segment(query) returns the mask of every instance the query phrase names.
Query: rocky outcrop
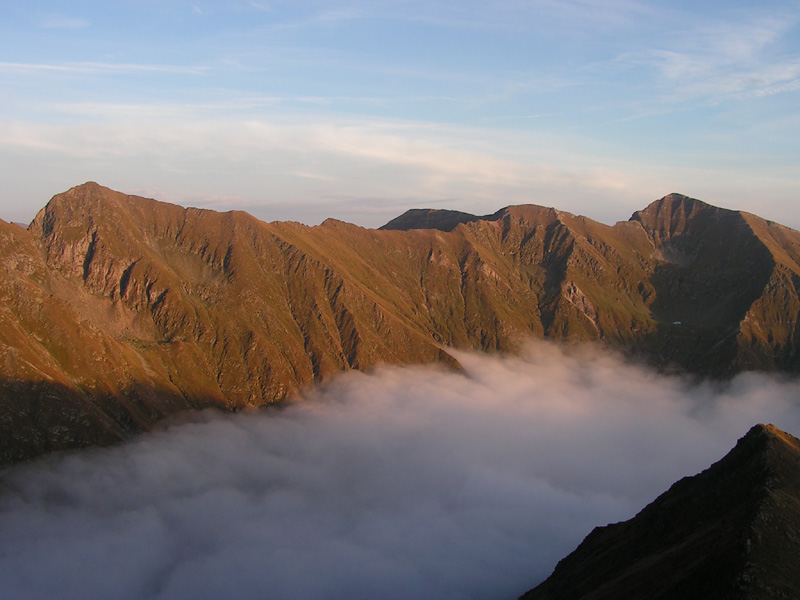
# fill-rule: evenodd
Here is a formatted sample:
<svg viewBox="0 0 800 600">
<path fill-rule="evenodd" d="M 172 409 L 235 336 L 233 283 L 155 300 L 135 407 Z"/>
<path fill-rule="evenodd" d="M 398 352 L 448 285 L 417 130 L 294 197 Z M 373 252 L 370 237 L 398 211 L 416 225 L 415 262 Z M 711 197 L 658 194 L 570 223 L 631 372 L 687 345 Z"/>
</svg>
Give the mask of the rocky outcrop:
<svg viewBox="0 0 800 600">
<path fill-rule="evenodd" d="M 687 599 L 725 599 L 748 600 L 800 597 L 800 574 L 796 567 L 800 544 L 800 441 L 772 426 L 758 425 L 749 431 L 729 454 L 702 473 L 679 481 L 629 521 L 595 528 L 573 553 L 562 560 L 548 579 L 520 598 L 527 600 L 596 600 L 625 598 L 630 600 Z"/>
<path fill-rule="evenodd" d="M 419 211 L 382 230 L 369 230 L 331 219 L 316 228 L 293 223 L 264 223 L 245 213 L 189 209 L 123 194 L 89 182 L 54 197 L 26 229 L 0 221 L 0 463 L 16 460 L 54 449 L 109 442 L 148 428 L 168 414 L 189 408 L 260 406 L 278 402 L 304 387 L 346 369 L 366 369 L 378 363 L 442 362 L 457 368 L 448 348 L 513 351 L 529 336 L 565 340 L 594 340 L 643 357 L 659 367 L 722 377 L 746 369 L 798 371 L 800 233 L 749 215 L 717 208 L 680 195 L 668 195 L 626 221 L 609 226 L 550 208 L 514 205 L 482 218 L 453 211 Z"/>
</svg>

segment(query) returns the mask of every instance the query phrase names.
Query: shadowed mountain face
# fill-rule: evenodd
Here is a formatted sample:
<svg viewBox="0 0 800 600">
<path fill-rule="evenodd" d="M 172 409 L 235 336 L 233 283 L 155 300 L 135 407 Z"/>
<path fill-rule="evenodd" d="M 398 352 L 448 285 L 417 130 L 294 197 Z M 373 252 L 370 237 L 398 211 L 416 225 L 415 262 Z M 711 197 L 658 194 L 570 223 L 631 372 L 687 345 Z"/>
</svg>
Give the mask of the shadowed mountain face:
<svg viewBox="0 0 800 600">
<path fill-rule="evenodd" d="M 449 232 L 462 223 L 467 223 L 483 219 L 480 217 L 459 211 L 431 209 L 412 209 L 393 219 L 379 229 L 384 230 L 392 230 L 407 231 L 413 229 L 436 229 Z M 482 220 L 492 220 L 489 216 Z"/>
<path fill-rule="evenodd" d="M 728 455 L 698 475 L 680 480 L 631 520 L 595 529 L 574 552 L 562 560 L 547 580 L 520 598 L 527 600 L 670 599 L 674 598 L 750 600 L 800 597 L 800 571 L 796 568 L 800 551 L 800 440 L 771 426 L 758 425 L 748 432 Z"/>
<path fill-rule="evenodd" d="M 346 369 L 365 369 L 377 363 L 439 362 L 458 367 L 446 348 L 512 351 L 528 336 L 565 340 L 597 340 L 666 368 L 722 377 L 746 369 L 798 371 L 800 233 L 750 215 L 717 208 L 673 194 L 636 213 L 630 221 L 608 226 L 549 208 L 515 205 L 483 218 L 453 211 L 411 211 L 376 231 L 333 220 L 313 228 L 294 223 L 264 223 L 245 213 L 189 209 L 122 194 L 89 182 L 54 197 L 27 228 L 0 222 L 0 462 L 15 461 L 51 450 L 110 442 L 148 428 L 164 416 L 190 408 L 259 406 L 279 401 L 307 385 Z"/>
</svg>

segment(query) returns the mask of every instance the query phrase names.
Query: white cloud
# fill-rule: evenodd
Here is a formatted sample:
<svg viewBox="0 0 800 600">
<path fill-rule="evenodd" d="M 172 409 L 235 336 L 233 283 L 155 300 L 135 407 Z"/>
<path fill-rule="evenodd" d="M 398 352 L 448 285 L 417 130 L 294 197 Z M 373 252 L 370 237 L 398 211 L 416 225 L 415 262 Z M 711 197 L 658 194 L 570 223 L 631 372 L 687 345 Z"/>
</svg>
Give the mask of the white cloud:
<svg viewBox="0 0 800 600">
<path fill-rule="evenodd" d="M 29 221 L 50 196 L 90 179 L 129 193 L 150 187 L 164 191 L 160 199 L 186 204 L 208 199 L 205 206 L 223 209 L 239 208 L 269 220 L 283 218 L 314 224 L 332 216 L 366 226 L 379 226 L 397 215 L 396 209 L 435 205 L 480 214 L 490 213 L 505 205 L 531 203 L 552 206 L 610 224 L 623 219 L 660 196 L 676 190 L 730 208 L 740 208 L 793 227 L 800 226 L 792 202 L 797 190 L 792 165 L 774 161 L 745 169 L 740 161 L 718 161 L 716 166 L 657 164 L 608 140 L 602 143 L 574 132 L 465 126 L 406 120 L 350 116 L 303 110 L 300 117 L 290 112 L 297 98 L 234 94 L 215 100 L 193 103 L 139 103 L 35 101 L 25 107 L 32 119 L 0 119 L 4 134 L 0 141 L 5 198 L 0 198 L 0 215 L 6 220 Z M 761 129 L 753 135 L 783 135 L 786 128 Z M 777 67 L 769 82 L 781 81 L 785 72 Z M 24 175 L 35 167 L 36 177 Z"/>
<path fill-rule="evenodd" d="M 773 48 L 785 37 L 791 33 L 797 23 L 797 17 L 780 18 L 758 18 L 745 22 L 723 22 L 697 24 L 694 28 L 671 34 L 664 42 L 656 42 L 652 47 L 636 52 L 630 52 L 618 58 L 619 62 L 651 67 L 660 77 L 664 93 L 661 100 L 669 103 L 692 101 L 716 102 L 739 97 L 754 97 L 794 91 L 800 81 L 800 57 L 780 54 Z"/>
<path fill-rule="evenodd" d="M 532 139 L 512 132 L 388 120 L 259 118 L 246 113 L 234 118 L 216 106 L 85 105 L 57 106 L 50 111 L 85 117 L 75 125 L 5 121 L 0 150 L 46 165 L 56 161 L 67 172 L 70 164 L 102 183 L 128 178 L 127 190 L 147 186 L 164 187 L 162 181 L 171 178 L 172 197 L 236 196 L 248 199 L 247 206 L 283 202 L 328 203 L 332 212 L 321 217 L 336 216 L 335 197 L 363 198 L 416 199 L 427 204 L 448 198 L 462 209 L 486 213 L 510 203 L 545 202 L 576 212 L 582 207 L 564 202 L 563 197 L 621 198 L 627 194 L 636 209 L 639 203 L 637 177 L 589 156 L 569 152 L 564 139 Z M 379 225 L 395 215 L 389 213 L 383 220 L 364 224 Z M 630 211 L 625 207 L 615 218 L 626 218 Z M 56 187 L 46 191 L 50 195 L 61 190 Z"/>
<path fill-rule="evenodd" d="M 19 598 L 250 598 L 268 591 L 271 598 L 513 598 L 542 579 L 594 526 L 628 518 L 680 477 L 696 473 L 724 455 L 752 424 L 770 421 L 793 433 L 799 432 L 798 383 L 781 383 L 761 375 L 743 375 L 729 384 L 690 385 L 585 349 L 566 352 L 538 343 L 520 358 L 459 354 L 465 374 L 422 368 L 381 368 L 370 374 L 348 373 L 284 410 L 226 416 L 205 413 L 120 447 L 55 457 L 5 472 L 0 497 L 0 596 Z"/>
</svg>

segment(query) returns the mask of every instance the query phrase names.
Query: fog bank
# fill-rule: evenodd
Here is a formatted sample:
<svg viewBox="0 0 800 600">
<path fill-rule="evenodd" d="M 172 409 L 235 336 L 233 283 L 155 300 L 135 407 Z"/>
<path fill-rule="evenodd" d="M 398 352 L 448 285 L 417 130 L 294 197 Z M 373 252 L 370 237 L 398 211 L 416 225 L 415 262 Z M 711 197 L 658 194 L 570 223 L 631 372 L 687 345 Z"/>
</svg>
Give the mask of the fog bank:
<svg viewBox="0 0 800 600">
<path fill-rule="evenodd" d="M 0 598 L 99 599 L 187 598 L 354 599 L 363 598 L 512 599 L 537 583 L 597 525 L 629 518 L 680 477 L 696 473 L 722 457 L 753 424 L 768 421 L 796 435 L 800 430 L 800 384 L 754 374 L 740 375 L 728 385 L 693 385 L 588 349 L 565 353 L 556 346 L 536 342 L 519 358 L 458 354 L 466 372 L 454 373 L 428 367 L 383 368 L 369 374 L 347 373 L 283 410 L 231 415 L 206 412 L 122 446 L 48 458 L 0 474 Z"/>
</svg>

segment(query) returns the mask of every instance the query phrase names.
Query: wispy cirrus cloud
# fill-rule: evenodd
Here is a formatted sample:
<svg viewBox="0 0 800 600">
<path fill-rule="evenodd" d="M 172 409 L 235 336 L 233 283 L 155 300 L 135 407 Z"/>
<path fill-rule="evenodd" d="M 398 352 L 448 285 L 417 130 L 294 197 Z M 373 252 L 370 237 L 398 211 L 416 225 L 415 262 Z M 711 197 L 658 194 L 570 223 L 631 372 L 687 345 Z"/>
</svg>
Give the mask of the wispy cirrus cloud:
<svg viewBox="0 0 800 600">
<path fill-rule="evenodd" d="M 294 117 L 265 118 L 263 109 L 245 110 L 233 117 L 229 109 L 208 105 L 88 105 L 49 108 L 50 113 L 66 109 L 70 122 L 1 121 L 4 135 L 0 141 L 0 156 L 8 156 L 13 161 L 35 159 L 40 166 L 58 163 L 58 169 L 43 168 L 51 178 L 62 172 L 86 173 L 48 184 L 42 195 L 76 184 L 75 177 L 96 180 L 128 190 L 148 185 L 168 190 L 174 200 L 185 203 L 196 197 L 233 196 L 245 199 L 237 207 L 258 213 L 258 205 L 280 204 L 297 208 L 281 212 L 285 218 L 317 223 L 327 217 L 346 218 L 362 225 L 377 226 L 396 215 L 389 213 L 398 205 L 445 203 L 455 208 L 483 213 L 495 211 L 500 204 L 532 202 L 552 204 L 602 220 L 624 218 L 641 204 L 639 190 L 647 187 L 639 176 L 591 155 L 571 152 L 568 141 L 552 137 L 533 144 L 525 134 L 421 122 L 358 118 Z M 583 196 L 592 198 L 593 207 L 582 207 L 566 199 Z M 364 206 L 358 214 L 349 199 L 360 198 Z M 388 211 L 377 216 L 371 205 L 377 202 Z M 25 193 L 36 199 L 29 181 Z M 614 208 L 624 197 L 630 205 Z M 607 211 L 597 210 L 608 201 Z M 39 197 L 30 211 L 38 209 Z M 147 172 L 146 182 L 139 174 Z"/>
<path fill-rule="evenodd" d="M 272 31 L 299 29 L 309 27 L 327 26 L 345 23 L 363 18 L 367 15 L 362 9 L 351 6 L 336 8 L 327 8 L 310 12 L 301 16 L 273 23 L 270 27 Z"/>
<path fill-rule="evenodd" d="M 450 125 L 423 121 L 303 114 L 293 116 L 275 109 L 286 99 L 249 97 L 215 102 L 162 104 L 46 103 L 38 111 L 66 117 L 50 122 L 3 119 L 0 157 L 5 157 L 8 173 L 19 160 L 35 161 L 45 175 L 28 182 L 20 193 L 31 199 L 30 213 L 5 215 L 20 221 L 29 220 L 44 198 L 84 180 L 96 180 L 126 192 L 148 186 L 164 190 L 163 199 L 188 205 L 209 197 L 208 206 L 223 209 L 239 208 L 269 219 L 282 218 L 314 224 L 331 216 L 367 226 L 378 226 L 394 216 L 398 206 L 405 208 L 434 205 L 484 214 L 508 204 L 534 203 L 554 206 L 608 223 L 623 219 L 657 196 L 676 190 L 797 226 L 794 210 L 768 210 L 764 190 L 774 203 L 791 196 L 790 166 L 762 166 L 758 180 L 735 166 L 715 170 L 647 164 L 620 157 L 578 135 Z M 222 205 L 214 198 L 228 198 Z"/>
<path fill-rule="evenodd" d="M 252 0 L 247 1 L 247 5 L 250 9 L 261 12 L 270 12 L 272 9 L 271 3 Z"/>
<path fill-rule="evenodd" d="M 534 2 L 503 1 L 490 3 L 470 0 L 455 4 L 444 0 L 417 4 L 409 11 L 409 7 L 413 2 L 383 2 L 377 10 L 371 4 L 372 15 L 388 19 L 420 22 L 444 28 L 517 32 L 524 31 L 534 31 L 540 34 L 567 36 L 582 35 L 588 31 L 604 31 L 632 26 L 643 16 L 651 15 L 654 11 L 648 4 L 634 0 L 541 0 Z"/>
<path fill-rule="evenodd" d="M 643 50 L 625 53 L 617 58 L 618 63 L 647 68 L 656 76 L 656 84 L 667 93 L 660 98 L 669 103 L 692 101 L 712 104 L 735 98 L 758 97 L 793 91 L 800 87 L 800 56 L 780 53 L 775 47 L 797 26 L 797 18 L 763 18 L 748 22 L 707 24 L 672 34 L 667 42 Z"/>
<path fill-rule="evenodd" d="M 65 16 L 58 14 L 49 14 L 40 19 L 39 26 L 45 29 L 73 29 L 71 30 L 88 28 L 90 26 L 90 22 L 85 18 Z"/>
<path fill-rule="evenodd" d="M 166 73 L 201 74 L 207 71 L 208 67 L 198 66 L 166 65 L 152 64 L 118 63 L 110 63 L 86 61 L 84 62 L 47 63 L 0 62 L 0 72 L 19 73 L 45 73 L 49 72 L 56 73 L 92 75 L 134 73 Z"/>
</svg>

